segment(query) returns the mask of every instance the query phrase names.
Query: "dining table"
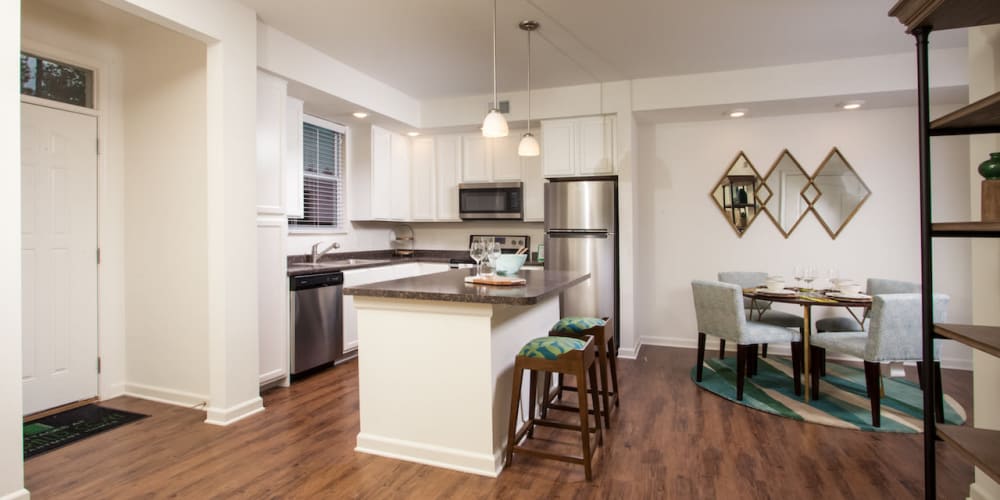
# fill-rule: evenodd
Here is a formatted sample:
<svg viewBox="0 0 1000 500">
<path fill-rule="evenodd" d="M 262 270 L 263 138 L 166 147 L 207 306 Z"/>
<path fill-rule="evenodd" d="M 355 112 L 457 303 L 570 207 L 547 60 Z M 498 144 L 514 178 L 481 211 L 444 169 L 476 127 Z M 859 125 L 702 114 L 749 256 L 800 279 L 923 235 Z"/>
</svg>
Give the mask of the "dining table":
<svg viewBox="0 0 1000 500">
<path fill-rule="evenodd" d="M 763 314 L 765 308 L 758 306 L 757 301 L 793 304 L 801 306 L 803 310 L 803 322 L 801 330 L 803 345 L 803 380 L 804 392 L 803 399 L 807 402 L 811 400 L 810 387 L 810 336 L 812 328 L 811 311 L 812 306 L 841 307 L 846 308 L 853 318 L 863 327 L 863 322 L 872 303 L 872 297 L 864 294 L 845 294 L 839 293 L 835 290 L 825 290 L 801 288 L 785 288 L 779 291 L 770 290 L 765 287 L 743 289 L 743 296 L 750 299 L 751 318 L 754 311 Z M 860 318 L 851 308 L 863 308 Z"/>
</svg>

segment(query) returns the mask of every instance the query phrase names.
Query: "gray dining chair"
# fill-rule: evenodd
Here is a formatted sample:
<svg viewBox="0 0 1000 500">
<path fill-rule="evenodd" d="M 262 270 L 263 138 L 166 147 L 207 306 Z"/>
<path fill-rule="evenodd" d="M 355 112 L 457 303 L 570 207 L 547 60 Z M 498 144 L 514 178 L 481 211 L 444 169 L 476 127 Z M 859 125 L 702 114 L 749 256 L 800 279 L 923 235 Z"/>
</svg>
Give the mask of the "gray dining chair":
<svg viewBox="0 0 1000 500">
<path fill-rule="evenodd" d="M 910 293 L 921 293 L 921 285 L 918 283 L 887 279 L 875 278 L 868 278 L 866 286 L 866 293 L 873 296 L 876 295 Z M 863 331 L 863 326 L 854 317 L 838 316 L 836 317 L 823 318 L 815 321 L 815 332 L 821 332 L 844 331 Z M 863 320 L 869 316 L 870 308 L 862 319 Z"/>
<path fill-rule="evenodd" d="M 748 319 L 745 310 L 741 286 L 728 283 L 698 280 L 691 282 L 698 328 L 698 340 L 696 380 L 702 381 L 706 335 L 710 335 L 735 342 L 737 346 L 737 381 L 736 394 L 737 400 L 742 400 L 745 379 L 749 363 L 749 357 L 755 346 L 763 343 L 790 342 L 792 346 L 793 376 L 795 394 L 801 394 L 801 373 L 803 350 L 800 333 L 791 329 Z"/>
<path fill-rule="evenodd" d="M 864 359 L 866 390 L 871 403 L 872 426 L 880 427 L 881 370 L 880 363 L 888 362 L 921 361 L 923 357 L 922 342 L 922 295 L 918 293 L 903 294 L 874 295 L 869 319 L 866 323 L 867 330 L 860 331 L 817 332 L 811 336 L 810 355 L 812 359 L 824 360 L 826 350 Z M 950 298 L 943 294 L 934 294 L 934 322 L 946 321 L 946 308 Z M 940 382 L 940 361 L 934 361 L 935 389 L 938 395 L 936 412 L 940 421 L 943 416 L 943 401 Z M 822 360 L 811 365 L 811 388 L 813 400 L 819 398 L 819 374 Z M 935 342 L 935 359 L 938 359 L 938 346 Z"/>
<path fill-rule="evenodd" d="M 778 326 L 797 329 L 801 332 L 803 324 L 803 316 L 771 309 L 772 302 L 759 299 L 753 300 L 744 296 L 743 300 L 748 319 L 753 320 L 756 312 L 757 321 Z M 765 284 L 768 274 L 764 272 L 730 271 L 718 273 L 717 277 L 720 282 L 736 284 L 744 288 L 753 288 Z M 724 358 L 725 346 L 725 339 L 720 339 L 720 359 Z M 767 358 L 767 344 L 763 344 L 760 349 L 762 357 Z"/>
</svg>

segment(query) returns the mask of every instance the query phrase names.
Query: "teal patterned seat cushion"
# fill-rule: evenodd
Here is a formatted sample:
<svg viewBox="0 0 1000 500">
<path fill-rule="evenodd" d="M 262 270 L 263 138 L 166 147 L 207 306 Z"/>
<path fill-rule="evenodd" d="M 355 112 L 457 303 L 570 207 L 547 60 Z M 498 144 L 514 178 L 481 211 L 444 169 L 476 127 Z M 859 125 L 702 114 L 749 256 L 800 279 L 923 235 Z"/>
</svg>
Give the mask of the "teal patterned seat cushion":
<svg viewBox="0 0 1000 500">
<path fill-rule="evenodd" d="M 533 339 L 523 346 L 518 355 L 533 358 L 542 358 L 548 360 L 554 360 L 563 354 L 569 351 L 582 349 L 586 344 L 584 341 L 572 338 L 552 336 Z"/>
<path fill-rule="evenodd" d="M 577 333 L 599 326 L 603 326 L 607 323 L 600 318 L 584 317 L 566 317 L 558 321 L 550 330 L 557 333 L 567 332 L 570 333 Z"/>
</svg>

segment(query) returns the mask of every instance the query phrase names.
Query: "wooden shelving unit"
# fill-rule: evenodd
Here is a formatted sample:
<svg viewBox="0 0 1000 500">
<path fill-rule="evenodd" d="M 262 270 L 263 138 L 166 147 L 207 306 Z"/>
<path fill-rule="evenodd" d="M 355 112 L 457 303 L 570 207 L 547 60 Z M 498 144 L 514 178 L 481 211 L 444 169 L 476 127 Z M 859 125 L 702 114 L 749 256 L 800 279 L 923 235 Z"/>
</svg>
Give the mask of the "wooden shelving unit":
<svg viewBox="0 0 1000 500">
<path fill-rule="evenodd" d="M 933 268 L 932 239 L 936 237 L 1000 238 L 1000 223 L 964 222 L 932 223 L 931 190 L 930 137 L 935 136 L 989 133 L 1000 133 L 1000 92 L 996 93 L 935 120 L 930 120 L 928 42 L 931 31 L 1000 23 L 1000 0 L 899 0 L 888 14 L 898 19 L 916 39 L 918 75 L 918 108 L 921 214 L 921 256 L 923 287 L 923 380 L 933 381 L 934 339 L 943 337 L 959 342 L 986 353 L 1000 357 L 1000 327 L 975 325 L 933 324 Z M 958 450 L 961 455 L 996 481 L 1000 483 L 1000 432 L 965 426 L 937 425 L 935 417 L 935 383 L 927 383 L 924 392 L 924 451 L 925 499 L 936 499 L 936 437 Z"/>
</svg>

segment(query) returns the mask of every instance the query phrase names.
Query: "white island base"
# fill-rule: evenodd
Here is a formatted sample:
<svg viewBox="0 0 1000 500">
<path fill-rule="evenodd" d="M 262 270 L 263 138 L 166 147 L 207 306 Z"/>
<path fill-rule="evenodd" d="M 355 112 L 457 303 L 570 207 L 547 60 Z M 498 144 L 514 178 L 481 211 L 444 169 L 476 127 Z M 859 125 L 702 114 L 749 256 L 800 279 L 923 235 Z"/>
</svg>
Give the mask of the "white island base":
<svg viewBox="0 0 1000 500">
<path fill-rule="evenodd" d="M 493 477 L 497 476 L 503 468 L 509 416 L 513 366 L 516 354 L 527 341 L 547 334 L 548 330 L 559 318 L 559 298 L 558 294 L 539 300 L 535 305 L 509 305 L 355 296 L 359 337 L 359 379 L 360 425 L 356 451 Z M 527 409 L 527 387 L 525 383 L 522 400 Z"/>
</svg>

